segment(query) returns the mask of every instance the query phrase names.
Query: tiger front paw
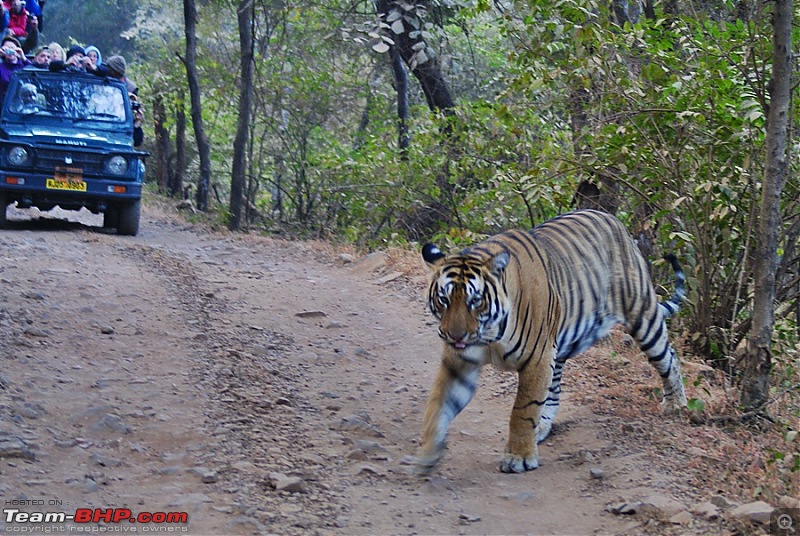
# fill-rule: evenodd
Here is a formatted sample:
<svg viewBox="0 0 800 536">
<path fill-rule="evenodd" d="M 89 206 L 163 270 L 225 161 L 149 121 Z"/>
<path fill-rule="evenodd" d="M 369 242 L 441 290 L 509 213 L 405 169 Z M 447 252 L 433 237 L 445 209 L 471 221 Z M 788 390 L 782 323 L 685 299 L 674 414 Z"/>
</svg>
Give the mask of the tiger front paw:
<svg viewBox="0 0 800 536">
<path fill-rule="evenodd" d="M 428 476 L 432 470 L 441 458 L 442 456 L 442 451 L 434 454 L 417 456 L 404 456 L 402 463 L 411 467 L 411 472 L 416 475 L 421 477 Z"/>
<path fill-rule="evenodd" d="M 535 469 L 539 467 L 538 456 L 534 454 L 527 457 L 525 457 L 509 453 L 506 453 L 501 460 L 499 464 L 500 471 L 504 473 L 521 473 Z"/>
</svg>

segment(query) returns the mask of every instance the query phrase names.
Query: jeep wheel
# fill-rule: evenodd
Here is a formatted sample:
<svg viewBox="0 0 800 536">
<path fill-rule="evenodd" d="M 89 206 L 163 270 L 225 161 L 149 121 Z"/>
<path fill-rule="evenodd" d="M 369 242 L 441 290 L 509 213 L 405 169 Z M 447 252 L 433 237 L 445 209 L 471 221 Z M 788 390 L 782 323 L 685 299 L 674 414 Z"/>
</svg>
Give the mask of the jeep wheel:
<svg viewBox="0 0 800 536">
<path fill-rule="evenodd" d="M 6 216 L 7 208 L 8 203 L 5 195 L 0 193 L 0 229 L 5 228 L 6 226 L 7 220 Z"/>
<path fill-rule="evenodd" d="M 120 207 L 119 206 L 117 228 L 117 234 L 124 235 L 134 236 L 138 233 L 139 227 L 141 204 L 139 200 L 134 202 Z"/>
<path fill-rule="evenodd" d="M 119 215 L 118 211 L 116 207 L 108 206 L 103 214 L 103 229 L 117 228 L 119 221 Z"/>
</svg>

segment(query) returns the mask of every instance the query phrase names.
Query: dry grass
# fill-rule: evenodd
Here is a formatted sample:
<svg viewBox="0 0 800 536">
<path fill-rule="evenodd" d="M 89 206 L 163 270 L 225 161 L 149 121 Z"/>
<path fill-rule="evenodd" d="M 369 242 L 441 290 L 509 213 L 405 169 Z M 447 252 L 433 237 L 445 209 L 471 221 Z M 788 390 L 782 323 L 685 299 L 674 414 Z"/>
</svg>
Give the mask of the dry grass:
<svg viewBox="0 0 800 536">
<path fill-rule="evenodd" d="M 800 486 L 800 473 L 791 471 L 792 453 L 800 451 L 800 445 L 786 442 L 786 429 L 800 426 L 797 415 L 798 402 L 797 393 L 786 393 L 778 403 L 771 405 L 773 422 L 764 418 L 755 417 L 746 419 L 736 403 L 738 392 L 723 373 L 704 364 L 700 358 L 683 353 L 683 372 L 688 398 L 701 400 L 705 405 L 703 410 L 664 415 L 656 396 L 662 384 L 639 350 L 626 346 L 622 330 L 615 330 L 610 340 L 576 358 L 581 363 L 576 363 L 564 376 L 574 400 L 590 405 L 595 412 L 621 417 L 626 430 L 635 430 L 636 434 L 626 434 L 626 440 L 647 451 L 673 474 L 682 474 L 701 500 L 719 492 L 733 500 L 744 502 L 758 498 L 777 506 L 779 496 L 796 494 Z M 784 453 L 786 458 L 779 461 L 777 453 Z"/>
</svg>

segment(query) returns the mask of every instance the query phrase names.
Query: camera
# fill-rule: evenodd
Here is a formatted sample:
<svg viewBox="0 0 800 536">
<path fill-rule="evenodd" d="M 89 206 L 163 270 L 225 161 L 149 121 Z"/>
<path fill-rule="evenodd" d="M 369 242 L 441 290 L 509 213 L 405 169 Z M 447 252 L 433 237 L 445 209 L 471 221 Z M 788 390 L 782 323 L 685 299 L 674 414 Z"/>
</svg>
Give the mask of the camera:
<svg viewBox="0 0 800 536">
<path fill-rule="evenodd" d="M 134 111 L 136 111 L 140 109 L 142 104 L 136 101 L 132 101 L 131 104 L 131 109 Z"/>
</svg>

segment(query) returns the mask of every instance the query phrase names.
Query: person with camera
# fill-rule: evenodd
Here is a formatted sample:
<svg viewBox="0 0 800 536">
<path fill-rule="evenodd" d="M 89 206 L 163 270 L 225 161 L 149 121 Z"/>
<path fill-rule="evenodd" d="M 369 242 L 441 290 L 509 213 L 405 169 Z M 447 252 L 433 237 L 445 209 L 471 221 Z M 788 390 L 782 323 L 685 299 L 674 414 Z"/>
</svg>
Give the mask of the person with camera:
<svg viewBox="0 0 800 536">
<path fill-rule="evenodd" d="M 138 86 L 126 76 L 127 68 L 127 63 L 124 57 L 120 55 L 113 55 L 105 62 L 98 65 L 96 70 L 92 72 L 98 76 L 115 78 L 125 83 L 128 89 L 129 94 L 138 94 Z"/>
<path fill-rule="evenodd" d="M 26 10 L 26 2 L 23 0 L 4 0 L 4 7 L 9 11 L 9 21 L 7 33 L 15 37 L 20 41 L 22 50 L 27 53 L 34 49 L 38 43 L 39 38 L 38 19 Z"/>
<path fill-rule="evenodd" d="M 66 51 L 66 61 L 51 60 L 49 67 L 50 71 L 86 72 L 88 72 L 102 76 L 98 68 L 94 66 L 90 58 L 85 55 L 85 51 L 83 47 L 79 45 L 73 45 Z"/>
<path fill-rule="evenodd" d="M 93 45 L 85 46 L 85 53 L 86 57 L 90 59 L 92 64 L 95 68 L 102 63 L 102 55 L 100 51 L 97 47 Z"/>
<path fill-rule="evenodd" d="M 2 102 L 5 95 L 14 72 L 22 69 L 31 62 L 26 58 L 18 40 L 11 36 L 5 36 L 0 43 L 0 57 L 3 61 L 0 61 L 0 102 Z"/>
<path fill-rule="evenodd" d="M 133 133 L 134 145 L 136 147 L 140 146 L 144 140 L 144 133 L 143 129 L 144 119 L 144 112 L 136 94 L 129 93 L 129 97 L 133 114 L 134 124 L 134 129 Z"/>
<path fill-rule="evenodd" d="M 21 0 L 4 0 L 4 6 L 9 10 L 9 19 L 8 32 L 19 39 L 20 37 L 24 38 L 28 34 L 27 27 L 29 14 L 25 7 L 25 3 Z"/>
<path fill-rule="evenodd" d="M 44 30 L 42 14 L 43 16 L 43 8 L 47 0 L 27 0 L 25 3 L 25 7 L 29 14 L 37 20 L 38 32 L 43 32 Z"/>
<path fill-rule="evenodd" d="M 134 126 L 134 146 L 139 146 L 143 143 L 144 137 L 143 125 L 144 123 L 144 111 L 138 96 L 138 86 L 130 79 L 126 76 L 127 70 L 127 63 L 124 57 L 120 55 L 113 55 L 105 62 L 97 65 L 96 69 L 88 71 L 98 76 L 114 78 L 126 84 L 133 114 Z"/>
</svg>

